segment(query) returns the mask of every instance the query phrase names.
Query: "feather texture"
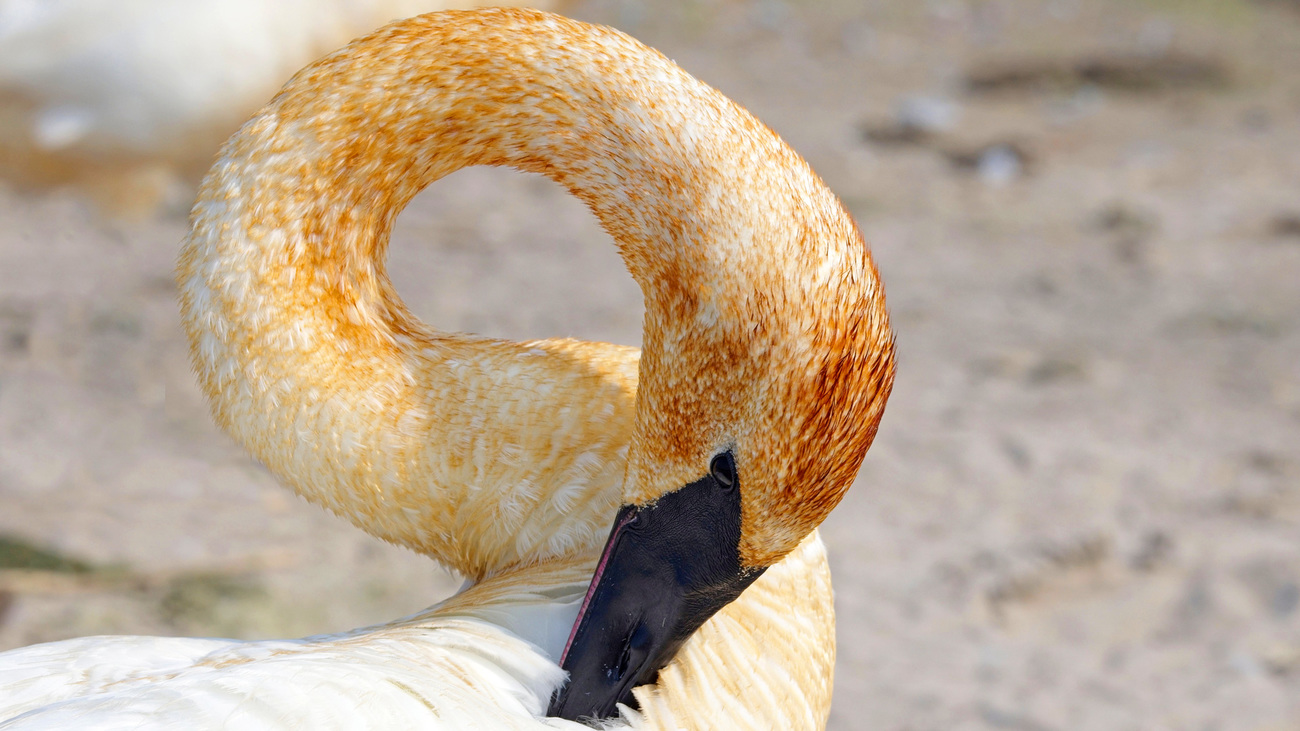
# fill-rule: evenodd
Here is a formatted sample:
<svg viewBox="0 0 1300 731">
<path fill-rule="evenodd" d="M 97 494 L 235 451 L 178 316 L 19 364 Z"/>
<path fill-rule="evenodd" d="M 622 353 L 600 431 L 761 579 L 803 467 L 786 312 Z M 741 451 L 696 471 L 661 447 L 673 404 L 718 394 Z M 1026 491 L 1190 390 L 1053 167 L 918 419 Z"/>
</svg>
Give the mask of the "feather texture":
<svg viewBox="0 0 1300 731">
<path fill-rule="evenodd" d="M 696 479 L 721 449 L 733 453 L 739 479 L 741 568 L 768 568 L 749 589 L 707 621 L 652 684 L 634 690 L 642 711 L 625 710 L 613 728 L 818 728 L 827 721 L 834 661 L 834 618 L 826 556 L 815 529 L 848 487 L 876 430 L 893 378 L 893 342 L 878 274 L 855 224 L 805 162 L 752 116 L 657 53 L 621 33 L 533 11 L 499 9 L 426 15 L 383 28 L 304 69 L 227 143 L 199 193 L 176 275 L 196 373 L 218 423 L 297 492 L 386 540 L 423 552 L 470 577 L 469 589 L 420 615 L 343 635 L 272 642 L 91 637 L 0 654 L 0 686 L 13 727 L 173 725 L 561 728 L 565 722 L 540 717 L 563 675 L 556 664 L 615 512 L 623 504 L 648 504 Z M 613 237 L 646 298 L 645 350 L 559 339 L 517 343 L 431 329 L 409 315 L 383 270 L 388 233 L 400 209 L 428 182 L 472 164 L 508 165 L 549 175 L 589 205 Z"/>
<path fill-rule="evenodd" d="M 583 729 L 579 724 L 542 716 L 550 697 L 565 675 L 555 662 L 591 576 L 591 561 L 581 558 L 510 572 L 484 581 L 422 613 L 381 626 L 298 640 L 252 641 L 158 637 L 89 637 L 43 644 L 0 653 L 0 729 L 238 728 L 243 729 Z M 692 637 L 656 684 L 636 689 L 642 712 L 625 710 L 622 718 L 606 723 L 609 729 L 816 729 L 824 727 L 829 707 L 834 656 L 833 608 L 824 549 L 815 534 Z"/>
</svg>

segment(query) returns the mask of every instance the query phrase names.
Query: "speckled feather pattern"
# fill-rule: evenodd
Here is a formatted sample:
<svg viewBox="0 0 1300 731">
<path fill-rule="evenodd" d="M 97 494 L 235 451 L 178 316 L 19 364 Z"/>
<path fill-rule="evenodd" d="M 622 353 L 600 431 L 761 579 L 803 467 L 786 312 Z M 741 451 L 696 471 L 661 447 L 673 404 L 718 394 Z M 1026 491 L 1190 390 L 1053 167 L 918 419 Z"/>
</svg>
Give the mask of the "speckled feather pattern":
<svg viewBox="0 0 1300 731">
<path fill-rule="evenodd" d="M 893 377 L 892 340 L 878 276 L 854 223 L 802 160 L 753 117 L 652 50 L 617 32 L 529 10 L 427 15 L 389 26 L 304 69 L 230 141 L 202 187 L 178 270 L 183 315 L 198 376 L 219 423 L 297 491 L 385 539 L 429 554 L 471 577 L 598 546 L 620 501 L 644 503 L 700 477 L 714 452 L 733 448 L 744 486 L 742 555 L 747 565 L 771 565 L 820 523 L 847 489 L 875 432 Z M 406 311 L 382 268 L 387 237 L 396 214 L 423 186 L 457 169 L 474 164 L 505 165 L 549 175 L 587 203 L 613 237 L 645 296 L 644 353 L 608 345 L 561 340 L 513 343 L 429 330 Z"/>
<path fill-rule="evenodd" d="M 199 380 L 218 422 L 292 488 L 378 537 L 425 553 L 481 583 L 465 595 L 510 577 L 529 583 L 556 561 L 588 572 L 620 503 L 647 503 L 700 477 L 714 453 L 733 450 L 742 485 L 742 563 L 773 567 L 734 603 L 707 622 L 654 686 L 638 689 L 648 728 L 710 728 L 715 708 L 726 708 L 737 728 L 820 728 L 829 707 L 834 648 L 830 584 L 821 543 L 809 536 L 847 490 L 876 431 L 893 380 L 893 342 L 879 277 L 855 224 L 806 163 L 754 117 L 653 51 L 620 33 L 535 11 L 504 10 L 426 15 L 386 27 L 305 68 L 228 142 L 202 187 L 178 269 L 183 315 Z M 384 273 L 385 246 L 397 212 L 428 183 L 467 165 L 504 165 L 549 176 L 587 204 L 613 238 L 645 297 L 644 350 L 559 339 L 517 343 L 430 329 L 408 313 Z"/>
</svg>

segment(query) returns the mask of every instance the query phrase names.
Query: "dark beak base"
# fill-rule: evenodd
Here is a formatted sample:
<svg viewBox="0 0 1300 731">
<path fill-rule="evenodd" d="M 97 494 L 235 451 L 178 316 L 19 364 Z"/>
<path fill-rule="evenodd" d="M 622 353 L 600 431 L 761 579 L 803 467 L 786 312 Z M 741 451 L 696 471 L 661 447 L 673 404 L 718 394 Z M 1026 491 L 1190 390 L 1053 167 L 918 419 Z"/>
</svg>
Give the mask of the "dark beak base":
<svg viewBox="0 0 1300 731">
<path fill-rule="evenodd" d="M 548 714 L 572 720 L 609 718 L 619 702 L 636 708 L 632 688 L 655 681 L 659 670 L 670 662 L 683 643 L 713 614 L 732 601 L 762 573 L 762 569 L 742 570 L 739 558 L 740 494 L 730 453 L 718 456 L 727 460 L 730 471 L 711 474 L 646 506 L 624 506 L 619 512 L 560 663 L 571 678 L 552 700 Z"/>
</svg>

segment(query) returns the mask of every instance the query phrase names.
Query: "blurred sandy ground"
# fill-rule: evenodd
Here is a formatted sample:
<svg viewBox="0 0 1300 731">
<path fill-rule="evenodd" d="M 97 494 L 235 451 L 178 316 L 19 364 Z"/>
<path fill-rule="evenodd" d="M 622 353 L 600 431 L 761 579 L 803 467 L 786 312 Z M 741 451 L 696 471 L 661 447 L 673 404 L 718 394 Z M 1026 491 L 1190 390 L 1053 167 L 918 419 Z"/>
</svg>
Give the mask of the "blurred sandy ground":
<svg viewBox="0 0 1300 731">
<path fill-rule="evenodd" d="M 1285 0 L 962 0 L 843 2 L 593 0 L 568 6 L 570 15 L 626 29 L 753 110 L 803 153 L 859 219 L 885 277 L 902 353 L 896 392 L 857 485 L 827 524 L 839 606 L 839 661 L 833 729 L 1300 729 L 1300 4 Z M 0 504 L 0 556 L 44 571 L 0 572 L 0 648 L 88 633 L 173 633 L 260 637 L 338 630 L 421 609 L 456 583 L 421 558 L 381 544 L 289 495 L 211 425 L 187 366 L 169 274 L 185 220 L 175 209 L 133 224 L 103 218 L 72 192 L 35 195 L 0 190 Z M 506 336 L 570 335 L 636 344 L 641 297 L 589 214 L 546 180 L 476 169 L 434 185 L 400 218 L 389 268 L 415 311 L 440 326 Z"/>
</svg>

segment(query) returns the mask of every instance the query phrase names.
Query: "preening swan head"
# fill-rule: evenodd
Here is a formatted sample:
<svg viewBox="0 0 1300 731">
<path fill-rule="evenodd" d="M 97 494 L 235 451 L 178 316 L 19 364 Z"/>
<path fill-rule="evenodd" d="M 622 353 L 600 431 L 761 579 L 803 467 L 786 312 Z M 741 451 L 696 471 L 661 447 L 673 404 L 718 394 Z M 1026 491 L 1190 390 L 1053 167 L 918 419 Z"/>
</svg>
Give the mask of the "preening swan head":
<svg viewBox="0 0 1300 731">
<path fill-rule="evenodd" d="M 615 701 L 630 702 L 632 686 L 651 681 L 691 633 L 818 526 L 848 489 L 876 432 L 893 379 L 893 343 L 879 277 L 857 227 L 828 189 L 776 135 L 711 90 L 670 77 L 658 92 L 679 98 L 700 93 L 726 111 L 704 116 L 711 130 L 697 130 L 702 121 L 683 119 L 675 129 L 625 128 L 621 133 L 659 135 L 661 178 L 651 178 L 652 196 L 676 204 L 663 228 L 631 233 L 607 222 L 643 291 L 646 305 L 635 428 L 628 456 L 624 498 L 561 663 L 573 678 L 551 707 L 558 715 L 603 717 L 613 712 Z"/>
<path fill-rule="evenodd" d="M 304 69 L 228 143 L 202 188 L 178 274 L 196 369 L 219 422 L 299 492 L 340 512 L 377 535 L 418 548 L 475 577 L 600 545 L 589 527 L 614 520 L 561 661 L 572 679 L 552 702 L 551 713 L 569 718 L 608 716 L 663 667 L 692 632 L 804 539 L 843 497 L 875 435 L 893 380 L 893 342 L 880 279 L 859 231 L 840 203 L 800 157 L 751 115 L 659 54 L 619 32 L 533 11 L 498 9 L 428 15 L 387 26 Z M 421 188 L 463 166 L 502 165 L 546 175 L 586 203 L 615 241 L 646 302 L 642 352 L 634 381 L 622 369 L 636 358 L 607 346 L 560 341 L 514 343 L 431 331 L 408 314 L 383 273 L 383 254 L 394 217 Z M 528 509 L 496 512 L 494 520 L 464 525 L 481 483 L 499 474 L 519 484 L 529 466 L 624 464 L 621 494 L 610 495 L 584 466 L 570 482 L 586 495 L 517 493 Z M 555 424 L 584 409 L 593 426 L 571 443 Z M 509 455 L 486 454 L 476 433 L 495 429 L 497 440 L 512 439 Z M 464 495 L 441 510 L 430 510 L 425 485 Z M 616 417 L 630 386 L 635 388 L 634 419 L 625 432 Z"/>
<path fill-rule="evenodd" d="M 825 518 L 851 484 L 876 431 L 893 376 L 892 342 L 878 277 L 856 227 L 818 180 L 764 128 L 749 128 L 742 137 L 761 164 L 737 177 L 739 187 L 757 186 L 764 194 L 759 200 L 740 196 L 732 204 L 782 211 L 775 217 L 736 212 L 759 226 L 695 231 L 690 244 L 701 255 L 664 272 L 640 275 L 647 304 L 635 430 L 629 454 L 624 499 L 562 660 L 573 679 L 551 708 L 561 715 L 603 717 L 613 712 L 615 700 L 629 702 L 631 687 L 651 680 L 688 637 L 717 610 L 737 597 L 764 569 L 780 560 Z M 729 184 L 718 178 L 715 191 Z"/>
</svg>

